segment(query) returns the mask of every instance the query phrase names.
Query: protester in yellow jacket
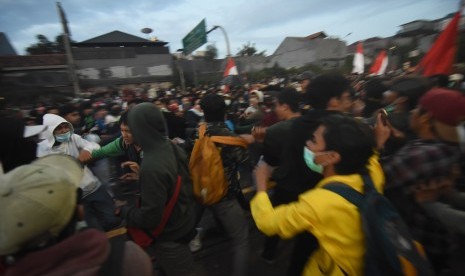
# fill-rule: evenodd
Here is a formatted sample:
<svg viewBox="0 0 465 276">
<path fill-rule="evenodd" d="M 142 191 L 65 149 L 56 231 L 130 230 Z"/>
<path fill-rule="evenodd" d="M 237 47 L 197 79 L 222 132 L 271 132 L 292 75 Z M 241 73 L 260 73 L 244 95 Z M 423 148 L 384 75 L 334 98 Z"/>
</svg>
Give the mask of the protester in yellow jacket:
<svg viewBox="0 0 465 276">
<path fill-rule="evenodd" d="M 322 188 L 325 184 L 337 182 L 346 184 L 363 193 L 363 185 L 362 174 L 369 174 L 377 190 L 381 192 L 384 184 L 384 176 L 376 154 L 372 151 L 376 146 L 375 140 L 372 130 L 367 126 L 352 118 L 341 115 L 332 115 L 323 119 L 320 125 L 315 131 L 312 139 L 307 142 L 303 151 L 304 158 L 308 167 L 313 170 L 322 173 L 324 177 L 315 188 L 300 195 L 299 200 L 290 204 L 273 207 L 266 192 L 266 182 L 272 171 L 272 167 L 262 161 L 258 164 L 255 172 L 257 180 L 257 193 L 251 202 L 251 211 L 258 228 L 267 235 L 278 235 L 284 238 L 290 238 L 301 232 L 306 231 L 311 233 L 318 239 L 320 247 L 309 259 L 304 270 L 303 275 L 362 275 L 365 249 L 361 219 L 357 207 L 335 193 Z"/>
</svg>

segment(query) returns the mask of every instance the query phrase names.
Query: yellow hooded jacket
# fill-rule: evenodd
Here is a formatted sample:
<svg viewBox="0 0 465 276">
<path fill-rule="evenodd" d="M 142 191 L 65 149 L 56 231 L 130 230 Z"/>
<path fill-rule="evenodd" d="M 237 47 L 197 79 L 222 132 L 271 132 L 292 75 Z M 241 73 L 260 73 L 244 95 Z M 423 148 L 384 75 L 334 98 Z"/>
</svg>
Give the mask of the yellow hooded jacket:
<svg viewBox="0 0 465 276">
<path fill-rule="evenodd" d="M 356 206 L 347 201 L 341 196 L 322 187 L 331 182 L 340 182 L 348 185 L 358 191 L 363 193 L 363 181 L 361 175 L 357 174 L 350 175 L 335 175 L 322 179 L 315 188 L 300 195 L 298 201 L 285 205 L 280 205 L 274 209 L 266 192 L 258 192 L 251 202 L 251 212 L 258 228 L 267 235 L 278 235 L 283 238 L 290 238 L 304 231 L 310 232 L 318 239 L 320 247 L 310 257 L 304 269 L 303 275 L 344 275 L 341 269 L 349 275 L 363 275 L 363 263 L 365 250 L 363 233 L 360 215 Z M 370 175 L 377 190 L 382 193 L 384 182 L 384 175 L 377 156 L 370 157 L 368 168 Z"/>
</svg>

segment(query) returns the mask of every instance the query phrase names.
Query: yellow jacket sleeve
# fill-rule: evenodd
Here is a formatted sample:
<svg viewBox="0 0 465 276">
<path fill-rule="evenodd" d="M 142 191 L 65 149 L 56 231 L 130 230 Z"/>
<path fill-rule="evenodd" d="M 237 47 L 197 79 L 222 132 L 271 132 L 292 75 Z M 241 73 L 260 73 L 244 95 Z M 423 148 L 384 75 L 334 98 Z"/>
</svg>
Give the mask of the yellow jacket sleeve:
<svg viewBox="0 0 465 276">
<path fill-rule="evenodd" d="M 297 201 L 289 204 L 277 206 L 275 209 L 272 205 L 266 192 L 258 192 L 251 202 L 251 212 L 256 224 L 260 231 L 269 236 L 274 235 L 278 235 L 283 238 L 290 238 L 301 232 L 311 230 L 314 226 L 317 220 L 315 214 L 311 205 L 307 203 L 306 197 L 302 197 Z"/>
</svg>

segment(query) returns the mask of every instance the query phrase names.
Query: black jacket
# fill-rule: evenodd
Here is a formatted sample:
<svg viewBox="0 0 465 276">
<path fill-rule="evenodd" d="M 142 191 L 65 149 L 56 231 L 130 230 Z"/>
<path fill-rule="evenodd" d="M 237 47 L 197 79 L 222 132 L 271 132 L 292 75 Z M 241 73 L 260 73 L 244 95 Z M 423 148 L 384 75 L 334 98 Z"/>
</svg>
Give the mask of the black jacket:
<svg viewBox="0 0 465 276">
<path fill-rule="evenodd" d="M 295 194 L 295 199 L 300 194 L 312 188 L 322 179 L 322 175 L 312 171 L 306 166 L 303 155 L 304 146 L 318 126 L 321 118 L 330 114 L 339 113 L 334 111 L 320 110 L 309 110 L 306 114 L 297 118 L 293 119 L 286 138 L 286 143 L 284 146 L 282 160 L 280 163 L 279 171 L 274 174 L 278 188 Z"/>
<path fill-rule="evenodd" d="M 228 190 L 227 197 L 231 198 L 239 192 L 240 188 L 238 174 L 238 167 L 247 161 L 249 157 L 248 149 L 238 146 L 223 145 L 218 143 L 216 143 L 221 149 L 221 156 L 225 174 L 229 182 L 229 186 Z M 206 135 L 217 136 L 238 136 L 228 128 L 224 122 L 213 122 L 211 123 L 207 123 L 207 128 Z M 198 137 L 198 129 L 186 140 L 186 149 L 189 153 L 192 151 L 195 141 Z"/>
</svg>

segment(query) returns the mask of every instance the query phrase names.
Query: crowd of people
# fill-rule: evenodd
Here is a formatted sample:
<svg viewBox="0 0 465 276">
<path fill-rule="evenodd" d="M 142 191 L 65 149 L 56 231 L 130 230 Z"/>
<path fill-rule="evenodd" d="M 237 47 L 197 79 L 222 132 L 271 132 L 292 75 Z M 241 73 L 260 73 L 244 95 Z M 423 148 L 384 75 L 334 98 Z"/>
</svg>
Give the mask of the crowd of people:
<svg viewBox="0 0 465 276">
<path fill-rule="evenodd" d="M 193 260 L 193 252 L 201 249 L 199 230 L 205 228 L 205 211 L 210 212 L 229 238 L 231 254 L 231 275 L 248 275 L 250 266 L 249 213 L 260 231 L 267 236 L 260 254 L 271 265 L 280 254 L 279 245 L 281 239 L 295 239 L 289 262 L 288 275 L 363 275 L 366 250 L 359 210 L 342 197 L 323 187 L 333 183 L 342 183 L 363 194 L 364 180 L 368 176 L 378 192 L 384 194 L 396 208 L 415 239 L 420 242 L 435 275 L 465 275 L 465 102 L 464 77 L 441 75 L 426 77 L 408 74 L 394 77 L 343 75 L 336 73 L 315 74 L 307 71 L 294 78 L 277 78 L 236 87 L 207 86 L 180 91 L 176 88 L 158 91 L 141 87 L 111 90 L 59 103 L 46 101 L 34 105 L 6 106 L 1 111 L 0 170 L 0 275 L 206 275 L 205 269 Z M 249 147 L 217 143 L 228 187 L 221 200 L 209 205 L 201 205 L 195 198 L 189 168 L 190 156 L 204 123 L 207 135 L 241 137 Z M 244 185 L 252 187 L 255 194 L 251 200 L 243 194 Z"/>
</svg>

